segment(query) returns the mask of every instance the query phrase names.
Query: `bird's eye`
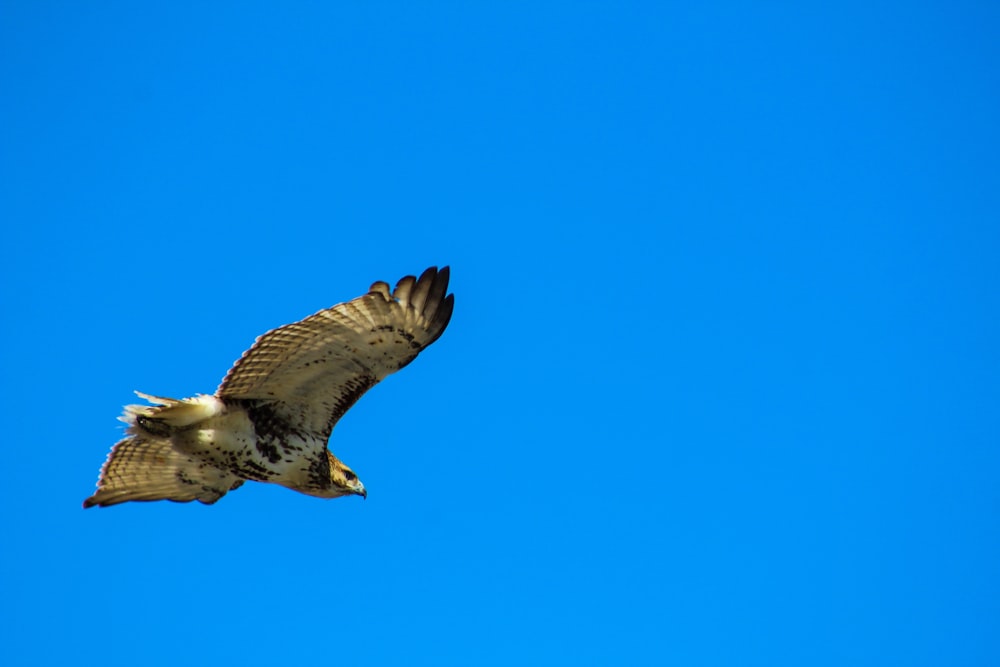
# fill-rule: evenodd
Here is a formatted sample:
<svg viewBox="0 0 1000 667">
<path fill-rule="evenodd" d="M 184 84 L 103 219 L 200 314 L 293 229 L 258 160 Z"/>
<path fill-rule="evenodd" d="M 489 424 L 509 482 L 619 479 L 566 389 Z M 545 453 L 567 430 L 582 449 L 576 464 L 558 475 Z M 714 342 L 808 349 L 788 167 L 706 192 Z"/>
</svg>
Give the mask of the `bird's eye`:
<svg viewBox="0 0 1000 667">
<path fill-rule="evenodd" d="M 352 482 L 357 480 L 357 475 L 351 471 L 347 470 L 349 471 L 345 471 L 345 476 L 347 480 Z"/>
</svg>

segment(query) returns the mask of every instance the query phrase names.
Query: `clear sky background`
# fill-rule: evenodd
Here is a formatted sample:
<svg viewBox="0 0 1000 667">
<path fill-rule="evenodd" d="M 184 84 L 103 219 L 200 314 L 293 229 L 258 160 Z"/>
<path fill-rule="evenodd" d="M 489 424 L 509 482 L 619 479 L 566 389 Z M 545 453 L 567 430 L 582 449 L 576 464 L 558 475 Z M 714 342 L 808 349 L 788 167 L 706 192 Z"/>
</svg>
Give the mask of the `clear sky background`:
<svg viewBox="0 0 1000 667">
<path fill-rule="evenodd" d="M 994 3 L 512 3 L 408 2 L 68 3 L 7 1 L 0 6 L 0 169 L 3 451 L 0 661 L 6 665 L 1000 665 L 1000 324 L 1000 12 Z M 369 392 L 338 426 L 331 447 L 366 483 L 370 497 L 322 501 L 270 485 L 248 484 L 213 506 L 149 503 L 83 511 L 133 390 L 178 397 L 213 391 L 233 361 L 263 332 L 362 293 L 371 283 L 449 263 L 457 305 L 450 329 L 412 365 Z"/>
</svg>

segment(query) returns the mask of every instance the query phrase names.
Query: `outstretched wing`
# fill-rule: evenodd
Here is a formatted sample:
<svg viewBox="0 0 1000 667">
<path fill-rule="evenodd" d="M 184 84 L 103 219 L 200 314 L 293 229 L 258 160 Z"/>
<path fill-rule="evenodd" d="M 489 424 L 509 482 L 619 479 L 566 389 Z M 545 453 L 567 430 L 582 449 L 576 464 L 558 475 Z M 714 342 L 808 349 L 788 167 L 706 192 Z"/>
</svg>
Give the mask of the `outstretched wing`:
<svg viewBox="0 0 1000 667">
<path fill-rule="evenodd" d="M 97 491 L 83 502 L 84 509 L 94 506 L 109 506 L 128 501 L 171 500 L 181 502 L 196 500 L 206 504 L 214 503 L 230 490 L 239 487 L 244 481 L 231 473 L 184 454 L 175 449 L 168 438 L 138 434 L 135 429 L 130 429 L 131 435 L 114 446 L 101 470 Z"/>
<path fill-rule="evenodd" d="M 375 282 L 366 295 L 321 311 L 298 322 L 275 329 L 261 336 L 226 375 L 217 392 L 218 397 L 227 401 L 240 400 L 266 412 L 270 428 L 285 428 L 325 443 L 337 421 L 366 391 L 390 374 L 404 367 L 442 334 L 452 315 L 454 297 L 446 294 L 450 269 L 428 268 L 418 279 L 411 276 L 403 277 L 390 294 L 388 283 Z"/>
</svg>

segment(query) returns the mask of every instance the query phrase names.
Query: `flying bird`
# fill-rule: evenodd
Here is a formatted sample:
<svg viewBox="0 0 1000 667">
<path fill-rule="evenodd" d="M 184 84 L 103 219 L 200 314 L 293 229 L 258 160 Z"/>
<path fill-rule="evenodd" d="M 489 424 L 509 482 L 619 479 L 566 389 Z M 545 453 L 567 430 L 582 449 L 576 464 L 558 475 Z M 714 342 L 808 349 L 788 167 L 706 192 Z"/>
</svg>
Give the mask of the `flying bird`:
<svg viewBox="0 0 1000 667">
<path fill-rule="evenodd" d="M 447 293 L 449 269 L 431 267 L 418 278 L 406 275 L 391 292 L 387 282 L 375 282 L 366 294 L 260 336 L 230 370 L 215 393 L 177 400 L 138 393 L 149 405 L 129 405 L 120 419 L 127 424 L 127 437 L 115 444 L 101 469 L 96 491 L 82 506 L 109 506 L 129 501 L 167 500 L 211 504 L 249 480 L 275 483 L 312 496 L 327 498 L 368 494 L 355 473 L 330 452 L 326 444 L 338 420 L 370 387 L 409 364 L 421 351 L 439 338 L 450 321 L 455 297 Z"/>
</svg>

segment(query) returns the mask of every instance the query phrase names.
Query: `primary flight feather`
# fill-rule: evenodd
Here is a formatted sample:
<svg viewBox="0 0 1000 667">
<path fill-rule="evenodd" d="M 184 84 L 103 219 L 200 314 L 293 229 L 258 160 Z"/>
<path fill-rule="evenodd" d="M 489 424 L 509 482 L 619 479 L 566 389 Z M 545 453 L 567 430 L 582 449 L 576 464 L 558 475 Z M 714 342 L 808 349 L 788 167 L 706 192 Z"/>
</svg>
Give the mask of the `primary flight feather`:
<svg viewBox="0 0 1000 667">
<path fill-rule="evenodd" d="M 247 480 L 277 483 L 302 493 L 325 498 L 367 494 L 356 474 L 329 451 L 326 444 L 337 421 L 370 388 L 411 361 L 442 334 L 452 316 L 454 296 L 447 293 L 449 269 L 431 267 L 418 278 L 406 275 L 391 292 L 386 282 L 375 282 L 367 294 L 266 333 L 233 365 L 215 394 L 177 400 L 140 394 L 151 405 L 128 405 L 123 415 L 127 437 L 115 444 L 102 468 L 95 493 L 84 501 L 84 507 L 108 506 L 128 501 L 168 500 L 211 504 Z"/>
</svg>

